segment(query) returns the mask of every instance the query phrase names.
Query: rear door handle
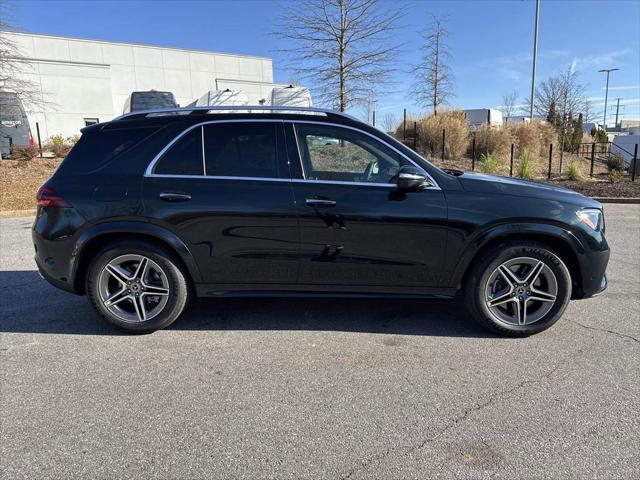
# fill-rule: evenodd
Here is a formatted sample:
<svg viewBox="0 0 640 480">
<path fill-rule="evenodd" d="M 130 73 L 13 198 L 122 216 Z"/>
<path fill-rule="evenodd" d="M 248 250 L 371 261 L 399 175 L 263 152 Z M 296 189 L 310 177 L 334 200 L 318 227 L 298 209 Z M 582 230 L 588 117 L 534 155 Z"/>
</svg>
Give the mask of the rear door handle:
<svg viewBox="0 0 640 480">
<path fill-rule="evenodd" d="M 332 207 L 336 205 L 336 201 L 328 199 L 312 198 L 308 198 L 304 201 L 308 206 L 315 207 L 321 207 L 325 208 L 328 207 Z"/>
<path fill-rule="evenodd" d="M 164 201 L 171 202 L 176 202 L 187 201 L 191 200 L 191 195 L 186 193 L 170 192 L 162 192 L 159 194 L 159 198 Z"/>
</svg>

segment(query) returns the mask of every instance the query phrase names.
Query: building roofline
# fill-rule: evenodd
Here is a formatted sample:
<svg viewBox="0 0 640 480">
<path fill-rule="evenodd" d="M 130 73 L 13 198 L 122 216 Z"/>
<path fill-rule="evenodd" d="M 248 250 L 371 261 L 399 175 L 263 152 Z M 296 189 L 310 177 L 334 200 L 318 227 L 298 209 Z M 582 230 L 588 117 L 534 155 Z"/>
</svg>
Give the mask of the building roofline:
<svg viewBox="0 0 640 480">
<path fill-rule="evenodd" d="M 133 43 L 121 41 L 102 40 L 98 39 L 78 37 L 54 34 L 29 32 L 25 31 L 0 29 L 0 33 L 6 33 L 30 36 L 44 37 L 60 39 L 81 41 L 105 44 L 114 44 L 130 46 L 134 47 L 153 48 L 178 51 L 196 53 L 200 53 L 236 57 L 259 59 L 272 61 L 272 57 L 253 55 L 231 53 L 194 49 L 183 48 L 141 43 Z"/>
</svg>

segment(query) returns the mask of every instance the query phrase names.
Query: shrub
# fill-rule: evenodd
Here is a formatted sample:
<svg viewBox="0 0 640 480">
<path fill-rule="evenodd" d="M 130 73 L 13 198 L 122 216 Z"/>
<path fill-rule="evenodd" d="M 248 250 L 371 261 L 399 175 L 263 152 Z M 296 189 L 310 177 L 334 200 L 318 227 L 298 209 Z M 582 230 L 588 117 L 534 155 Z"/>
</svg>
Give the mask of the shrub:
<svg viewBox="0 0 640 480">
<path fill-rule="evenodd" d="M 611 170 L 609 174 L 609 181 L 612 183 L 617 183 L 621 181 L 622 179 L 622 174 L 620 170 Z"/>
<path fill-rule="evenodd" d="M 581 171 L 579 167 L 579 163 L 578 161 L 574 159 L 575 160 L 571 160 L 568 166 L 568 170 L 567 174 L 569 179 L 575 181 L 582 181 L 584 178 Z"/>
<path fill-rule="evenodd" d="M 609 171 L 613 171 L 615 170 L 620 171 L 624 170 L 625 165 L 623 156 L 619 153 L 612 155 L 608 156 L 606 164 Z"/>
<path fill-rule="evenodd" d="M 525 149 L 522 155 L 522 160 L 519 167 L 517 172 L 517 176 L 524 179 L 531 179 L 535 178 L 533 167 L 533 159 L 531 153 Z"/>
<path fill-rule="evenodd" d="M 495 155 L 490 153 L 488 154 L 481 154 L 481 161 L 479 165 L 482 172 L 488 174 L 496 174 L 499 169 L 499 164 L 498 160 Z"/>
<path fill-rule="evenodd" d="M 476 145 L 476 149 L 478 153 L 486 155 L 492 154 L 502 156 L 507 155 L 509 152 L 511 143 L 513 142 L 512 132 L 510 128 L 496 129 L 484 123 L 475 133 Z"/>
<path fill-rule="evenodd" d="M 66 138 L 66 144 L 67 144 L 72 147 L 79 141 L 80 137 L 80 135 L 76 134 Z"/>
<path fill-rule="evenodd" d="M 31 145 L 24 147 L 17 146 L 12 144 L 10 151 L 10 158 L 17 160 L 30 160 L 36 157 L 39 153 L 38 149 L 35 145 Z"/>
<path fill-rule="evenodd" d="M 537 157 L 544 157 L 548 152 L 549 144 L 554 143 L 557 138 L 557 134 L 555 130 L 551 125 L 537 121 L 529 123 L 522 122 L 511 127 L 513 140 L 517 147 L 517 155 L 521 157 L 526 149 Z"/>
<path fill-rule="evenodd" d="M 443 128 L 445 131 L 445 141 L 444 150 L 446 159 L 456 159 L 461 157 L 466 152 L 468 143 L 468 126 L 463 111 L 451 111 L 444 111 L 436 115 L 425 118 L 418 121 L 418 150 L 424 153 L 428 152 L 435 156 L 441 154 L 442 150 L 442 140 Z"/>
<path fill-rule="evenodd" d="M 52 135 L 49 140 L 49 143 L 53 146 L 60 146 L 64 145 L 65 141 L 64 136 L 63 138 L 62 134 L 58 134 L 56 135 Z"/>
<path fill-rule="evenodd" d="M 60 134 L 56 134 L 58 135 L 53 135 L 49 138 L 49 142 L 45 148 L 53 153 L 55 157 L 64 158 L 68 153 L 71 147 L 68 144 L 70 139 L 73 139 L 73 136 L 66 139 Z"/>
</svg>

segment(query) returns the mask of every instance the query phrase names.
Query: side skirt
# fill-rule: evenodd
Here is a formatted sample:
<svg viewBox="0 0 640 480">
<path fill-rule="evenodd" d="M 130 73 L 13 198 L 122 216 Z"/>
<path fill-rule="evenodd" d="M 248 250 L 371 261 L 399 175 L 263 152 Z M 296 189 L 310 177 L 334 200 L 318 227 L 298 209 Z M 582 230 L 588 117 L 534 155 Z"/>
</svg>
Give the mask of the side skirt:
<svg viewBox="0 0 640 480">
<path fill-rule="evenodd" d="M 349 286 L 305 285 L 232 285 L 210 284 L 196 284 L 196 294 L 199 297 L 318 297 L 341 298 L 415 298 L 448 299 L 455 298 L 458 290 L 454 288 L 415 288 L 407 287 L 403 288 L 395 287 L 365 286 Z"/>
</svg>

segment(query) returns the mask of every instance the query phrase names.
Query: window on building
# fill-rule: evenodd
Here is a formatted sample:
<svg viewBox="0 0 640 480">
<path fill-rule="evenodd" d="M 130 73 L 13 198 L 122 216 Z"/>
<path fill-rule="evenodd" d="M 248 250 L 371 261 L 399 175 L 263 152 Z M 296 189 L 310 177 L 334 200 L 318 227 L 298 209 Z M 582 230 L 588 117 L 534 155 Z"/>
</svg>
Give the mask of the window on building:
<svg viewBox="0 0 640 480">
<path fill-rule="evenodd" d="M 84 122 L 85 126 L 89 126 L 92 125 L 99 123 L 99 119 L 97 118 L 84 118 Z"/>
</svg>

